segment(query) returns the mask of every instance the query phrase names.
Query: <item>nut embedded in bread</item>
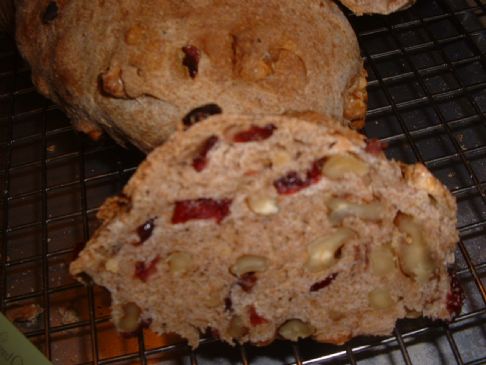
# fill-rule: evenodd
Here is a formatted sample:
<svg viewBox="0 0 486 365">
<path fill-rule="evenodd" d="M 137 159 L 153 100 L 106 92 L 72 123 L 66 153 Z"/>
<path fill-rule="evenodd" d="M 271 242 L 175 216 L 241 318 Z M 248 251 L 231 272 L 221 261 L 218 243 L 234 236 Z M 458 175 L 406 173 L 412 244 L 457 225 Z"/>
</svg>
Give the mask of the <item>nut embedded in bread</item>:
<svg viewBox="0 0 486 365">
<path fill-rule="evenodd" d="M 367 148 L 364 137 L 331 121 L 319 124 L 288 117 L 254 117 L 222 115 L 212 117 L 172 136 L 167 143 L 150 153 L 125 188 L 120 198 L 111 198 L 102 206 L 99 216 L 105 221 L 69 269 L 74 276 L 84 272 L 111 292 L 114 322 L 119 330 L 133 330 L 143 322 L 159 333 L 175 332 L 188 339 L 192 346 L 197 346 L 200 334 L 210 327 L 225 342 L 269 343 L 277 336 L 291 340 L 310 336 L 321 342 L 342 343 L 357 335 L 386 335 L 392 332 L 396 319 L 418 314 L 448 321 L 456 312 L 461 298 L 448 274 L 447 265 L 452 263 L 457 238 L 455 199 L 422 165 L 407 165 L 387 160 L 376 147 Z M 204 154 L 204 164 L 194 164 L 200 157 Z"/>
<path fill-rule="evenodd" d="M 289 111 L 315 111 L 359 128 L 363 126 L 366 109 L 366 76 L 356 37 L 349 23 L 338 7 L 331 0 L 264 0 L 182 1 L 160 0 L 48 1 L 16 0 L 17 16 L 17 40 L 20 51 L 31 66 L 33 80 L 39 91 L 62 107 L 71 119 L 75 128 L 96 137 L 104 130 L 120 143 L 130 142 L 146 152 L 163 143 L 180 123 L 192 123 L 207 113 L 282 114 Z"/>
</svg>

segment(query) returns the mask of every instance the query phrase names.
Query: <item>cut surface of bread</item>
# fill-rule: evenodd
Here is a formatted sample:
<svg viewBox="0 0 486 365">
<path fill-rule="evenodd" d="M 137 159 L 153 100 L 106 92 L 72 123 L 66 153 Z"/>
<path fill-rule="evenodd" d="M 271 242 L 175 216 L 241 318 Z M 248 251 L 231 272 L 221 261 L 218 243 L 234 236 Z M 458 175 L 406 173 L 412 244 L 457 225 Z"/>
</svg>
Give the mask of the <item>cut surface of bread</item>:
<svg viewBox="0 0 486 365">
<path fill-rule="evenodd" d="M 369 14 L 375 13 L 376 14 L 389 14 L 398 11 L 403 10 L 415 4 L 416 0 L 339 0 L 340 2 L 353 12 L 358 15 Z"/>
<path fill-rule="evenodd" d="M 265 0 L 178 1 L 170 0 L 106 0 L 102 1 L 84 0 L 73 1 L 17 0 L 17 41 L 22 54 L 31 65 L 33 81 L 41 93 L 60 105 L 70 117 L 75 128 L 97 138 L 104 130 L 120 143 L 131 142 L 143 151 L 149 151 L 164 142 L 182 121 L 191 123 L 196 109 L 210 114 L 220 109 L 225 113 L 268 114 L 313 111 L 341 120 L 346 124 L 362 127 L 366 110 L 366 76 L 356 37 L 349 23 L 338 7 L 331 0 Z"/>
<path fill-rule="evenodd" d="M 97 216 L 104 222 L 69 268 L 74 276 L 88 276 L 111 292 L 114 322 L 120 331 L 131 332 L 143 322 L 159 333 L 176 332 L 197 347 L 200 334 L 209 328 L 225 342 L 270 343 L 276 336 L 291 340 L 312 336 L 318 341 L 340 344 L 357 335 L 390 335 L 397 319 L 417 315 L 447 320 L 460 309 L 460 298 L 447 271 L 448 264 L 452 264 L 457 240 L 455 199 L 421 164 L 407 165 L 386 159 L 376 143 L 366 143 L 363 136 L 332 121 L 318 124 L 289 117 L 214 116 L 172 136 L 167 143 L 150 153 L 119 196 L 107 199 Z"/>
</svg>

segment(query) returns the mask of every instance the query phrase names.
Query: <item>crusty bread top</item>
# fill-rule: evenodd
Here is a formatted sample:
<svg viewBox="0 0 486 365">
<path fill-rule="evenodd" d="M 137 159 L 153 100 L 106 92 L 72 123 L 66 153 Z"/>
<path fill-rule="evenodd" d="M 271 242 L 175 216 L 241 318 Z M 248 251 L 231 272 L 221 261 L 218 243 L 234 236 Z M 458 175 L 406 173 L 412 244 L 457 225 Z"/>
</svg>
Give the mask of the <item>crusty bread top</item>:
<svg viewBox="0 0 486 365">
<path fill-rule="evenodd" d="M 411 6 L 417 1 L 415 0 L 339 0 L 340 2 L 356 14 L 359 15 L 374 13 L 379 14 L 389 14 L 396 11 L 402 10 Z"/>
<path fill-rule="evenodd" d="M 290 110 L 301 111 L 316 111 L 338 119 L 343 118 L 353 98 L 366 99 L 356 86 L 364 75 L 356 37 L 346 18 L 331 0 L 265 0 L 176 1 L 172 0 L 111 0 L 47 1 L 17 0 L 17 39 L 20 50 L 31 66 L 34 83 L 42 93 L 63 107 L 77 128 L 94 134 L 102 128 L 120 142 L 130 141 L 146 152 L 163 142 L 175 129 L 177 124 L 190 110 L 208 103 L 216 103 L 227 113 L 253 113 L 280 114 Z M 358 114 L 365 114 L 363 102 L 361 106 Z"/>
</svg>

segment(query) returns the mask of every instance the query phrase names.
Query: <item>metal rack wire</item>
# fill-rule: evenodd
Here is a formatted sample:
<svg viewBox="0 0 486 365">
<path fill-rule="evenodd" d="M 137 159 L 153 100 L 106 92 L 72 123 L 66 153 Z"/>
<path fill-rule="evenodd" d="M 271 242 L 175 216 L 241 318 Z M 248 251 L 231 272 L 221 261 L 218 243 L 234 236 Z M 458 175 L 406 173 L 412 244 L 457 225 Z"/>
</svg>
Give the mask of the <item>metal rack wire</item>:
<svg viewBox="0 0 486 365">
<path fill-rule="evenodd" d="M 204 338 L 195 352 L 176 336 L 159 337 L 146 330 L 136 338 L 126 339 L 116 333 L 109 321 L 109 295 L 99 287 L 83 287 L 68 275 L 68 265 L 78 244 L 86 241 L 96 227 L 95 214 L 103 199 L 119 191 L 144 156 L 134 150 L 123 150 L 108 139 L 97 144 L 73 132 L 65 116 L 52 104 L 37 94 L 30 81 L 29 71 L 16 52 L 14 42 L 5 35 L 0 36 L 0 190 L 2 194 L 0 200 L 0 310 L 12 317 L 19 307 L 35 304 L 40 312 L 35 322 L 16 322 L 20 329 L 56 364 L 373 364 L 486 364 L 486 116 L 486 2 L 482 0 L 425 0 L 406 11 L 389 16 L 357 17 L 348 15 L 358 35 L 369 74 L 369 111 L 365 134 L 389 143 L 387 154 L 391 157 L 409 162 L 422 161 L 452 192 L 458 200 L 461 238 L 456 256 L 458 275 L 466 294 L 466 303 L 460 316 L 452 324 L 436 323 L 423 319 L 399 321 L 393 336 L 386 338 L 358 338 L 343 346 L 334 346 L 305 341 L 294 344 L 279 341 L 265 348 L 246 346 L 234 348 L 222 344 L 209 337 Z"/>
</svg>

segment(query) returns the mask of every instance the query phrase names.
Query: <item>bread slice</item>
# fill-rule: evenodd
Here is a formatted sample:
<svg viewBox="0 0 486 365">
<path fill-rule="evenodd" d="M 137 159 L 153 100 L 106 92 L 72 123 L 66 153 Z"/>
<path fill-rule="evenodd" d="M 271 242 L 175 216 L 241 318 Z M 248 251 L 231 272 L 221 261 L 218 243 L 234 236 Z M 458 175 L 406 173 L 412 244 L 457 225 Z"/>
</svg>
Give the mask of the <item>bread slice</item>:
<svg viewBox="0 0 486 365">
<path fill-rule="evenodd" d="M 181 121 L 190 123 L 198 109 L 210 113 L 219 109 L 226 113 L 281 114 L 290 111 L 315 111 L 357 126 L 363 126 L 366 109 L 366 76 L 356 37 L 349 23 L 338 7 L 331 0 L 224 0 L 218 1 L 196 0 L 188 1 L 156 0 L 115 0 L 41 1 L 16 0 L 17 16 L 17 41 L 21 52 L 31 66 L 33 80 L 39 91 L 62 107 L 70 117 L 75 128 L 97 138 L 105 131 L 121 143 L 130 142 L 146 152 L 163 143 Z M 217 108 L 207 107 L 215 104 Z"/>
<path fill-rule="evenodd" d="M 389 14 L 398 11 L 403 10 L 413 5 L 417 0 L 339 0 L 340 2 L 356 14 L 359 15 L 375 13 L 378 14 Z"/>
<path fill-rule="evenodd" d="M 268 343 L 278 336 L 292 340 L 309 336 L 319 341 L 340 344 L 356 335 L 388 335 L 398 318 L 420 315 L 447 320 L 460 308 L 460 298 L 452 288 L 446 265 L 452 264 L 458 234 L 456 230 L 456 203 L 450 193 L 421 164 L 409 165 L 387 160 L 376 142 L 367 144 L 363 136 L 331 121 L 314 123 L 288 117 L 256 117 L 220 115 L 212 117 L 172 136 L 167 143 L 150 153 L 119 196 L 108 199 L 100 209 L 99 218 L 104 222 L 69 269 L 74 276 L 88 276 L 111 292 L 114 322 L 120 331 L 132 332 L 143 322 L 159 333 L 176 332 L 197 346 L 200 333 L 209 328 L 226 342 Z"/>
</svg>

